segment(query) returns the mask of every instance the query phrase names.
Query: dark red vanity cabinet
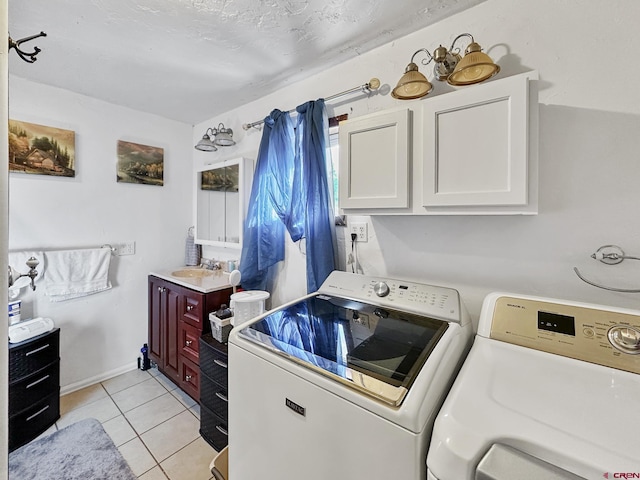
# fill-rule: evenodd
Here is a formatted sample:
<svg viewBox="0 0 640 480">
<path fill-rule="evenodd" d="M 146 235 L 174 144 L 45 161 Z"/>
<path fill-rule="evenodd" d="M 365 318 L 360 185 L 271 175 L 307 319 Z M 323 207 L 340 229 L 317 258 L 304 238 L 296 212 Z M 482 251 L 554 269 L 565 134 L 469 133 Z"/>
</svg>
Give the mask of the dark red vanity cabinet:
<svg viewBox="0 0 640 480">
<path fill-rule="evenodd" d="M 229 304 L 232 289 L 228 288 L 206 293 L 202 293 L 151 275 L 148 279 L 149 293 L 149 356 L 157 365 L 159 370 L 193 398 L 199 402 L 200 396 L 199 369 L 199 339 L 203 333 L 210 333 L 209 313 L 218 309 L 221 304 Z"/>
</svg>

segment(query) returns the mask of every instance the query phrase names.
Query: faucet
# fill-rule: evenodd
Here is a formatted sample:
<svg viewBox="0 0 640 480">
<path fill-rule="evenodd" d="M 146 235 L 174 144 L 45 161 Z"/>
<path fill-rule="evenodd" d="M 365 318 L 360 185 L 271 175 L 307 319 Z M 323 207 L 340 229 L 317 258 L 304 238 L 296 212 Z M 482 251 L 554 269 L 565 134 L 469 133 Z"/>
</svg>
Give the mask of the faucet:
<svg viewBox="0 0 640 480">
<path fill-rule="evenodd" d="M 36 268 L 39 264 L 39 261 L 35 257 L 31 257 L 27 260 L 26 264 L 30 269 L 28 273 L 24 274 L 18 272 L 10 266 L 8 266 L 8 286 L 11 287 L 19 278 L 27 276 L 31 279 L 31 286 L 32 290 L 36 291 L 35 279 L 38 274 Z"/>
<path fill-rule="evenodd" d="M 222 268 L 220 262 L 212 259 L 202 259 L 202 265 L 205 269 L 212 270 L 219 270 Z"/>
</svg>

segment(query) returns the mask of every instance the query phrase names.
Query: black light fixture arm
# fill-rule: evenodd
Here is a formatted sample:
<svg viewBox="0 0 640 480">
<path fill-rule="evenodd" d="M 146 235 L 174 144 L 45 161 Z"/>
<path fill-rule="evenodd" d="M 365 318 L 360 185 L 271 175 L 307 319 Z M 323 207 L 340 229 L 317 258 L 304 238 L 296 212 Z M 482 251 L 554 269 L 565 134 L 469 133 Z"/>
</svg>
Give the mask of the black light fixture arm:
<svg viewBox="0 0 640 480">
<path fill-rule="evenodd" d="M 34 35 L 20 39 L 14 41 L 9 35 L 8 40 L 9 44 L 8 49 L 14 48 L 19 56 L 25 61 L 29 63 L 33 63 L 37 60 L 36 56 L 40 53 L 41 49 L 36 46 L 34 47 L 34 51 L 30 53 L 23 51 L 20 47 L 21 44 L 35 39 L 41 37 L 45 37 L 48 35 L 42 31 L 38 34 Z"/>
</svg>

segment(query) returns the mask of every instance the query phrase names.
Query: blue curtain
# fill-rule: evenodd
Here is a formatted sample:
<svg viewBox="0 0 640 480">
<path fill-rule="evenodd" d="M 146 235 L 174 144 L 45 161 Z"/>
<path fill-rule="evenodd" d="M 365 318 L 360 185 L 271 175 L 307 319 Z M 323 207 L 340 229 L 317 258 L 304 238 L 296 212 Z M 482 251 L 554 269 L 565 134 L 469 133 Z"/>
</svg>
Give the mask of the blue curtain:
<svg viewBox="0 0 640 480">
<path fill-rule="evenodd" d="M 331 169 L 326 156 L 327 119 L 323 99 L 302 104 L 296 109 L 298 116 L 295 129 L 288 113 L 275 110 L 266 119 L 259 151 L 245 227 L 240 268 L 243 288 L 265 290 L 269 279 L 269 268 L 284 259 L 284 231 L 285 227 L 294 242 L 306 239 L 307 292 L 315 292 L 335 267 L 336 246 L 332 191 L 329 175 Z"/>
<path fill-rule="evenodd" d="M 332 184 L 329 177 L 331 170 L 326 154 L 328 127 L 324 99 L 305 103 L 297 107 L 296 143 L 292 198 L 291 203 L 291 217 L 287 227 L 293 241 L 297 241 L 304 237 L 306 242 L 307 293 L 315 292 L 335 268 L 336 242 Z"/>
<path fill-rule="evenodd" d="M 288 221 L 291 202 L 291 184 L 293 177 L 294 149 L 294 134 L 293 123 L 288 113 L 274 110 L 265 118 L 263 133 L 258 154 L 244 231 L 240 267 L 242 287 L 248 290 L 266 290 L 270 267 L 284 259 L 284 245 L 285 225 Z"/>
</svg>

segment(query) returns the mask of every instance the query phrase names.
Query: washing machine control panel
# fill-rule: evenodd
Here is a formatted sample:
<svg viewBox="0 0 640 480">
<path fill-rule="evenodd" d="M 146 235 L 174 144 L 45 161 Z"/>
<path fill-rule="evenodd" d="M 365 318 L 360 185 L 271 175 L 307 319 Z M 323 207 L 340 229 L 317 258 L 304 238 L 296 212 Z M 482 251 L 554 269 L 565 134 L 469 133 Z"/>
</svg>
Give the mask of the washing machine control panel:
<svg viewBox="0 0 640 480">
<path fill-rule="evenodd" d="M 346 297 L 356 300 L 368 302 L 377 305 L 434 317 L 445 320 L 462 323 L 467 321 L 466 310 L 463 314 L 460 304 L 460 298 L 458 292 L 453 289 L 403 280 L 357 275 L 341 272 L 332 272 L 319 290 L 320 293 Z"/>
<path fill-rule="evenodd" d="M 558 303 L 533 299 L 503 296 L 496 300 L 491 324 L 490 337 L 499 340 L 514 344 L 585 361 L 640 374 L 640 312 L 636 314 L 627 311 L 605 310 L 605 307 Z"/>
</svg>

